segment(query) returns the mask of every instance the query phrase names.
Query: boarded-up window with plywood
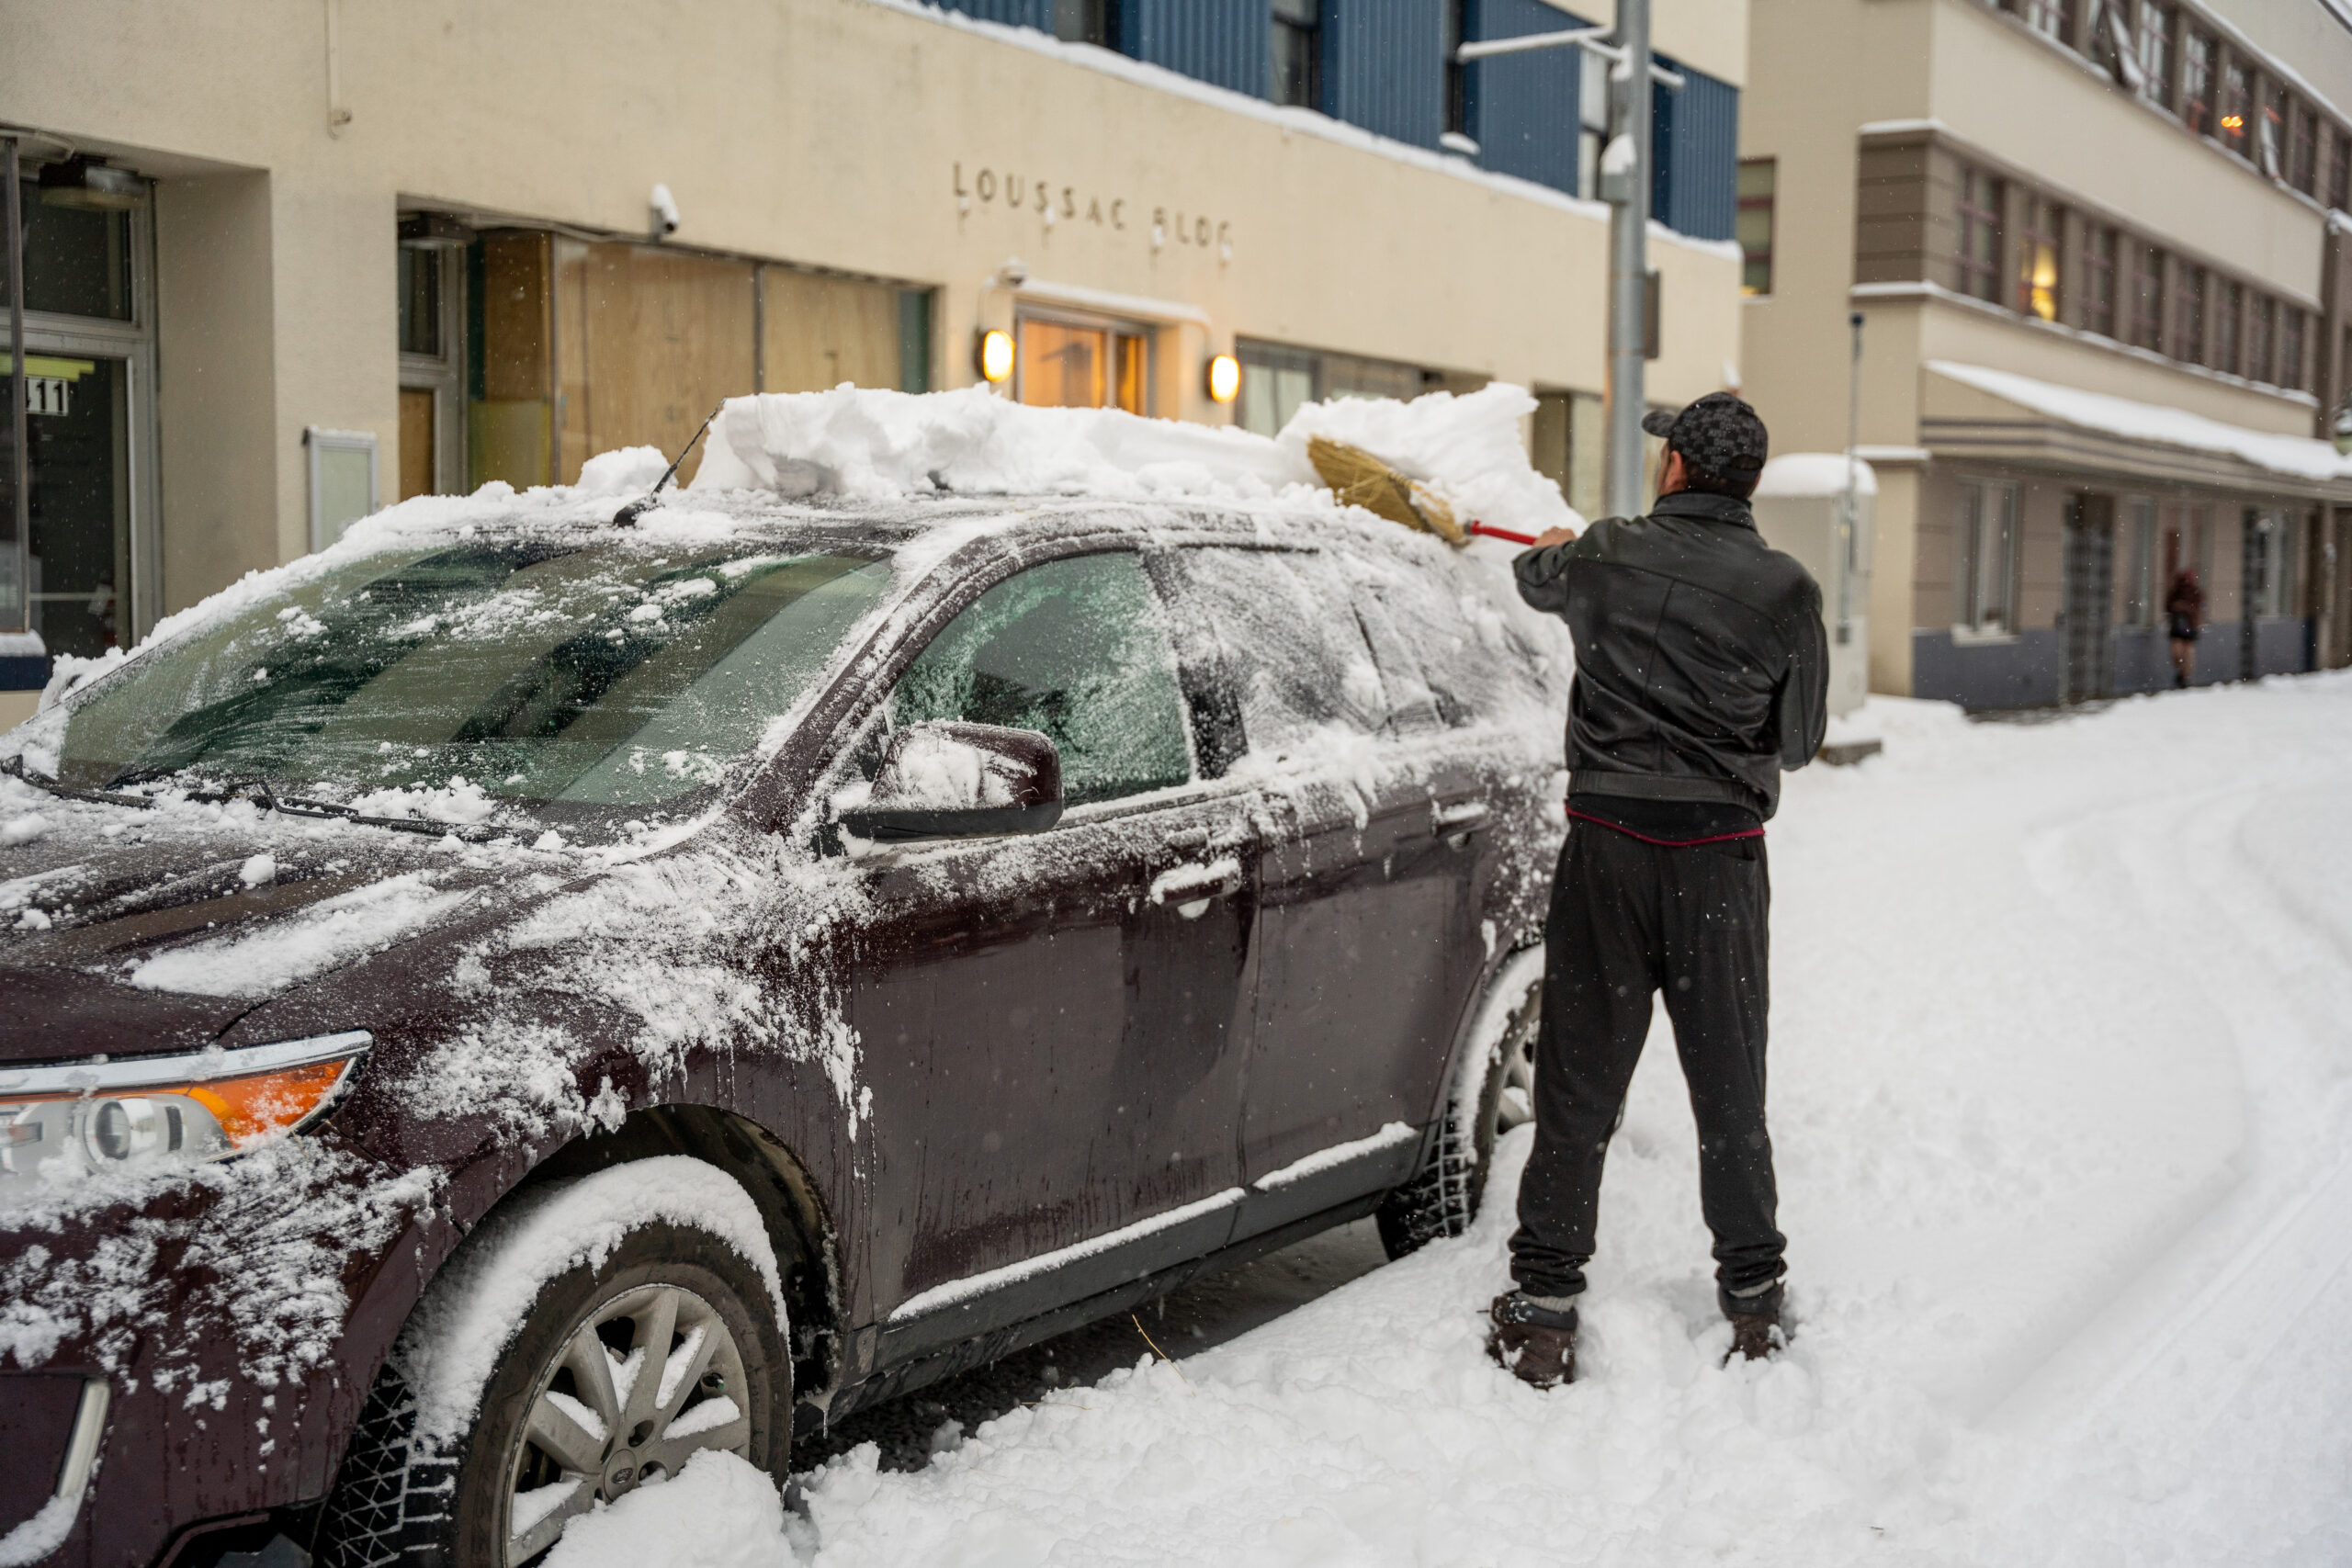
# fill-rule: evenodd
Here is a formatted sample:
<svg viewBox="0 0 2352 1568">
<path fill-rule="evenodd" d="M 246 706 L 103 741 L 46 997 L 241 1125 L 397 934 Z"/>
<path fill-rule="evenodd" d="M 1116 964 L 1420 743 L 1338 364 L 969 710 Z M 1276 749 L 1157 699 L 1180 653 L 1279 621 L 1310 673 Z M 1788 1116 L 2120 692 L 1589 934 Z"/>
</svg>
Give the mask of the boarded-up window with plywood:
<svg viewBox="0 0 2352 1568">
<path fill-rule="evenodd" d="M 574 480 L 588 456 L 619 447 L 650 444 L 674 457 L 723 400 L 756 391 L 755 267 L 752 262 L 627 243 L 585 243 L 566 240 L 558 243 L 558 362 L 562 383 L 562 479 Z M 680 467 L 680 482 L 689 480 L 699 467 L 699 448 Z"/>
<path fill-rule="evenodd" d="M 486 233 L 469 248 L 467 446 L 470 486 L 498 479 L 521 488 L 550 479 L 550 400 L 553 393 L 550 354 L 550 236 L 534 231 L 499 231 Z M 563 477 L 576 477 L 576 464 Z"/>
<path fill-rule="evenodd" d="M 770 265 L 762 269 L 763 390 L 773 392 L 821 391 L 847 382 L 864 388 L 905 389 L 901 337 L 902 291 L 890 285 Z"/>
</svg>

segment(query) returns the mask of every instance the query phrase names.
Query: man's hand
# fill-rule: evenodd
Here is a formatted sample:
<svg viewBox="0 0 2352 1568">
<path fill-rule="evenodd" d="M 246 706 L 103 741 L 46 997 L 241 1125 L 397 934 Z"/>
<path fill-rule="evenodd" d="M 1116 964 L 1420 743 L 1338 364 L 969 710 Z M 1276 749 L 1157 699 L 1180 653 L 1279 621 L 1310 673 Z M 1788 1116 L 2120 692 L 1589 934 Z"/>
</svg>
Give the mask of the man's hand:
<svg viewBox="0 0 2352 1568">
<path fill-rule="evenodd" d="M 1573 542 L 1579 536 L 1576 530 L 1566 527 L 1555 527 L 1545 531 L 1537 537 L 1531 548 L 1542 548 Z"/>
</svg>

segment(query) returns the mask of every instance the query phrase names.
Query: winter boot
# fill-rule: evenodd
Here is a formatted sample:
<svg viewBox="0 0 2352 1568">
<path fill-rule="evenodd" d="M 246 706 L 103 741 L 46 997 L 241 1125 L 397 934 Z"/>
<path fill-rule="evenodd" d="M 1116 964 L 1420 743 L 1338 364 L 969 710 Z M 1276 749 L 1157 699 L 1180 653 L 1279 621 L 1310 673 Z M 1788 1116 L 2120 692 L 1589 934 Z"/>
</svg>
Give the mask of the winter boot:
<svg viewBox="0 0 2352 1568">
<path fill-rule="evenodd" d="M 1777 1279 L 1735 1290 L 1727 1286 L 1718 1286 L 1718 1304 L 1733 1328 L 1733 1341 L 1723 1360 L 1726 1366 L 1735 1354 L 1749 1360 L 1767 1359 L 1787 1342 L 1780 1322 L 1784 1294 L 1783 1283 Z"/>
<path fill-rule="evenodd" d="M 1785 1343 L 1778 1313 L 1759 1314 L 1730 1314 L 1728 1320 L 1734 1328 L 1732 1343 L 1724 1359 L 1725 1366 L 1735 1355 L 1748 1360 L 1768 1359 Z"/>
<path fill-rule="evenodd" d="M 1576 1336 L 1578 1319 L 1572 1299 L 1533 1297 L 1515 1290 L 1496 1297 L 1489 1310 L 1493 1326 L 1487 1344 L 1488 1356 L 1521 1381 L 1541 1390 L 1574 1381 Z"/>
</svg>

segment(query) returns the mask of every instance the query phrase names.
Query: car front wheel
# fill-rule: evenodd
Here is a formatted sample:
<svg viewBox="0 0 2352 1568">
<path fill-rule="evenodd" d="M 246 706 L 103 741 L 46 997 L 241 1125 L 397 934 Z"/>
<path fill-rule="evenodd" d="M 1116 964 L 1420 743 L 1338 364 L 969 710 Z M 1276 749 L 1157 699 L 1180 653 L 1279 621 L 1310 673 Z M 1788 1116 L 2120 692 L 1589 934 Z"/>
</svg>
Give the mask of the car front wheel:
<svg viewBox="0 0 2352 1568">
<path fill-rule="evenodd" d="M 638 1224 L 601 1260 L 584 1259 L 548 1280 L 494 1363 L 469 1422 L 430 1438 L 419 1437 L 420 1404 L 396 1358 L 372 1393 L 323 1520 L 318 1560 L 328 1568 L 398 1562 L 405 1568 L 525 1568 L 552 1547 L 572 1517 L 677 1473 L 696 1452 L 723 1450 L 779 1475 L 787 1458 L 791 1375 L 784 1332 L 760 1273 L 719 1236 L 672 1221 Z"/>
</svg>

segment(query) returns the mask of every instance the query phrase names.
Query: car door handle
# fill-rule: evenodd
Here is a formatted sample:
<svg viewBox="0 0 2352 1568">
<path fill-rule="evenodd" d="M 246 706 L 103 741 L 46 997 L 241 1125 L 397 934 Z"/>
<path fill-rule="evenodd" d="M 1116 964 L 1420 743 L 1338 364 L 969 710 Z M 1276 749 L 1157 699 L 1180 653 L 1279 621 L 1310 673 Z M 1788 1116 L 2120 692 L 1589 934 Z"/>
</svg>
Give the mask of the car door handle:
<svg viewBox="0 0 2352 1568">
<path fill-rule="evenodd" d="M 1183 863 L 1159 873 L 1149 886 L 1149 899 L 1155 906 L 1174 903 L 1182 918 L 1196 919 L 1204 912 L 1212 899 L 1239 891 L 1246 880 L 1238 859 L 1227 855 L 1211 862 Z"/>
</svg>

